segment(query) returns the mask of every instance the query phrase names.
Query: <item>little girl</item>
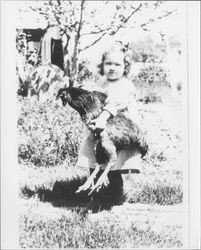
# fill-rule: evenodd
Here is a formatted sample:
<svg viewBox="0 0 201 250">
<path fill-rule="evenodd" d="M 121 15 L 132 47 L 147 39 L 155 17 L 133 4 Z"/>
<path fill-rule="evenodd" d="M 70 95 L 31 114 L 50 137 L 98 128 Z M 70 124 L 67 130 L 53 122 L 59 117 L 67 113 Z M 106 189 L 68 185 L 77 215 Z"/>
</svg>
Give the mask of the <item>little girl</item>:
<svg viewBox="0 0 201 250">
<path fill-rule="evenodd" d="M 90 90 L 95 90 L 103 92 L 107 95 L 106 104 L 103 111 L 99 117 L 91 121 L 90 127 L 91 131 L 85 127 L 84 134 L 78 155 L 77 166 L 81 167 L 90 168 L 90 175 L 95 167 L 96 161 L 93 144 L 94 136 L 92 130 L 104 130 L 108 119 L 112 116 L 116 115 L 118 111 L 124 111 L 136 124 L 138 121 L 137 110 L 134 95 L 134 87 L 131 81 L 126 78 L 130 70 L 131 62 L 129 54 L 123 50 L 122 46 L 118 44 L 114 44 L 114 46 L 109 48 L 103 55 L 101 64 L 99 65 L 100 73 L 103 77 L 103 81 L 94 85 Z M 129 169 L 133 169 L 133 171 L 139 172 L 139 161 L 140 157 L 139 154 L 134 151 L 122 150 L 121 152 L 117 152 L 117 163 L 108 174 L 109 184 L 109 190 L 107 190 L 107 194 L 111 193 L 114 205 L 122 201 L 123 189 L 123 182 L 121 173 Z M 103 171 L 98 172 L 97 180 L 98 179 Z M 106 166 L 102 164 L 101 168 L 104 169 Z M 85 191 L 82 188 L 78 190 Z"/>
</svg>

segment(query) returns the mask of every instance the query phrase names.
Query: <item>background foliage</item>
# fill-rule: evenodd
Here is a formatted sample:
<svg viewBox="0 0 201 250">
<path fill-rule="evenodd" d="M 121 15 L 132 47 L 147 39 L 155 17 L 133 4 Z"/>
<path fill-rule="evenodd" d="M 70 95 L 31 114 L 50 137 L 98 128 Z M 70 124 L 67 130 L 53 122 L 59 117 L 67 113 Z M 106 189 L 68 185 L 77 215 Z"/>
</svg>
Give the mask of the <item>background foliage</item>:
<svg viewBox="0 0 201 250">
<path fill-rule="evenodd" d="M 20 164 L 32 164 L 38 167 L 50 167 L 61 164 L 64 162 L 74 163 L 76 161 L 78 148 L 81 138 L 82 125 L 80 118 L 76 112 L 67 107 L 62 107 L 50 100 L 47 102 L 41 103 L 20 97 L 19 96 L 20 111 L 18 119 L 19 142 L 18 149 L 18 159 Z"/>
</svg>

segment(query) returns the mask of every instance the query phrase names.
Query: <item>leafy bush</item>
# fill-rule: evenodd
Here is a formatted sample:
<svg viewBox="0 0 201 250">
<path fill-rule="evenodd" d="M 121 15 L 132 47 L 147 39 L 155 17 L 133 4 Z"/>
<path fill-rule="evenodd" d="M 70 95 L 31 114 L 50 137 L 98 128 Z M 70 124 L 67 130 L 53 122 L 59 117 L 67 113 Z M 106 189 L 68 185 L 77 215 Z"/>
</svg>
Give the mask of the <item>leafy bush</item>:
<svg viewBox="0 0 201 250">
<path fill-rule="evenodd" d="M 26 56 L 27 50 L 27 45 L 28 47 L 27 43 L 26 34 L 22 31 L 24 30 L 16 30 L 16 48 L 19 53 L 21 53 Z"/>
<path fill-rule="evenodd" d="M 140 40 L 136 42 L 131 43 L 129 47 L 130 47 L 133 52 L 133 58 L 134 62 L 153 63 L 162 63 L 164 60 L 166 56 L 166 48 L 164 43 L 155 43 L 151 37 L 146 37 L 142 40 Z"/>
<path fill-rule="evenodd" d="M 154 65 L 150 65 L 147 67 L 145 67 L 140 70 L 139 74 L 135 77 L 134 76 L 133 82 L 136 87 L 146 87 L 144 88 L 153 87 L 164 87 L 162 86 L 170 87 L 170 85 L 168 81 L 167 80 L 167 73 L 162 67 Z"/>
<path fill-rule="evenodd" d="M 83 82 L 92 81 L 97 81 L 100 77 L 100 75 L 98 73 L 94 72 L 92 72 L 89 66 L 90 63 L 89 63 L 88 59 L 84 59 L 80 61 L 78 67 L 78 71 L 77 80 L 78 84 L 82 84 Z"/>
<path fill-rule="evenodd" d="M 93 73 L 91 72 L 90 71 L 87 66 L 88 62 L 86 60 L 84 61 L 83 59 L 83 61 L 79 63 L 78 68 L 78 83 L 82 83 L 82 81 L 90 79 L 92 77 Z"/>
<path fill-rule="evenodd" d="M 29 77 L 29 76 L 33 69 L 41 63 L 41 57 L 39 53 L 38 49 L 34 48 L 35 49 L 29 49 L 27 38 L 27 35 L 22 31 L 24 30 L 16 30 L 16 47 L 17 51 L 16 58 L 16 70 L 18 89 L 17 91 L 18 95 L 27 96 L 28 92 L 28 85 L 30 84 Z"/>
<path fill-rule="evenodd" d="M 16 48 L 18 52 L 19 53 L 25 57 L 26 63 L 31 65 L 34 66 L 39 65 L 41 62 L 41 55 L 37 52 L 39 52 L 37 48 L 31 49 L 29 48 L 28 43 L 28 38 L 26 34 L 23 30 L 16 30 Z"/>
<path fill-rule="evenodd" d="M 62 107 L 50 100 L 44 103 L 39 103 L 39 102 L 20 97 L 19 98 L 20 111 L 18 119 L 18 133 L 19 137 L 18 154 L 18 158 L 19 162 L 24 164 L 28 163 L 33 164 L 36 166 L 53 166 L 57 164 L 61 164 L 67 160 L 72 164 L 76 160 L 78 148 L 79 147 L 82 124 L 78 115 L 75 111 L 68 107 Z"/>
<path fill-rule="evenodd" d="M 160 66 L 154 65 L 150 65 L 146 67 L 144 67 L 140 70 L 139 74 L 132 78 L 132 81 L 138 93 L 138 97 L 139 101 L 144 101 L 145 103 L 150 102 L 161 102 L 165 93 L 165 97 L 168 94 L 167 90 L 170 90 L 170 84 L 167 79 L 167 72 Z"/>
</svg>

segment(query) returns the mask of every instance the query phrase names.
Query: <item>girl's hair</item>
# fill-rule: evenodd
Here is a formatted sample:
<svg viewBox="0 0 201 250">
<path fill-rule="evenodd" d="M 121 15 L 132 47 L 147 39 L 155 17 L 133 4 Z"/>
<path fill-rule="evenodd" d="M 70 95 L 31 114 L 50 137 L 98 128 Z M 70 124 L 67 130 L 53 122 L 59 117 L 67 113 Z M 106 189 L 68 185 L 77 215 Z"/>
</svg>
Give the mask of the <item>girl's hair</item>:
<svg viewBox="0 0 201 250">
<path fill-rule="evenodd" d="M 124 57 L 124 64 L 125 64 L 123 76 L 127 76 L 129 74 L 131 66 L 131 56 L 129 52 L 128 51 L 128 45 L 124 46 L 121 42 L 117 41 L 119 42 L 115 42 L 115 44 L 108 49 L 108 50 L 103 53 L 102 57 L 101 62 L 98 66 L 98 70 L 100 75 L 102 76 L 104 75 L 104 71 L 103 67 L 104 61 L 107 55 L 111 53 L 112 52 L 119 52 L 123 53 Z"/>
</svg>

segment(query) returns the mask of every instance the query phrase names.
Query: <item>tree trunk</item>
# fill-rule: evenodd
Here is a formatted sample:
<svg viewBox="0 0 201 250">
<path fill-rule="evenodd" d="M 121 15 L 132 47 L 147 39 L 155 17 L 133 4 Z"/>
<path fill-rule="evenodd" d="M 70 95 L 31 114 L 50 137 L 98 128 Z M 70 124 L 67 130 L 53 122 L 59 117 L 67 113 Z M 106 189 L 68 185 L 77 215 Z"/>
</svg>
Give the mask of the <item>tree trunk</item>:
<svg viewBox="0 0 201 250">
<path fill-rule="evenodd" d="M 75 42 L 73 54 L 71 59 L 71 63 L 70 78 L 70 85 L 72 86 L 74 85 L 75 87 L 77 80 L 77 75 L 78 71 L 77 73 L 78 69 L 77 71 L 78 65 L 77 66 L 78 56 L 78 48 L 79 40 L 80 36 L 79 38 L 78 33 L 75 37 Z"/>
<path fill-rule="evenodd" d="M 74 49 L 71 61 L 71 65 L 70 82 L 70 86 L 76 86 L 77 84 L 78 65 L 78 49 L 80 37 L 81 30 L 82 28 L 83 16 L 84 6 L 85 0 L 83 0 L 81 1 L 80 14 L 80 18 L 78 27 L 77 32 L 75 36 L 75 42 Z"/>
</svg>

